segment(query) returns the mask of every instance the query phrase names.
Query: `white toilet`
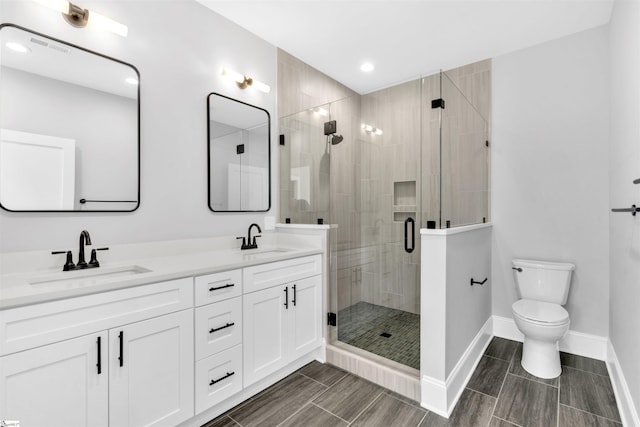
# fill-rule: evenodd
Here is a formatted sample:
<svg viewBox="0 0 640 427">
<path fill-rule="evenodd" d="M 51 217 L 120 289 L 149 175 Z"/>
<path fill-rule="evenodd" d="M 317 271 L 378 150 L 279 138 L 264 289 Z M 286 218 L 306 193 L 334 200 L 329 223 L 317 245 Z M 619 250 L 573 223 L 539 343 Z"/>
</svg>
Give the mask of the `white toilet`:
<svg viewBox="0 0 640 427">
<path fill-rule="evenodd" d="M 570 324 L 569 313 L 561 306 L 566 303 L 569 290 L 572 272 L 575 268 L 574 264 L 514 259 L 512 262 L 519 299 L 512 306 L 512 312 L 517 327 L 524 335 L 523 351 L 521 364 L 526 371 L 539 378 L 555 378 L 561 374 L 561 370 L 558 346 L 558 342 L 567 333 Z"/>
</svg>

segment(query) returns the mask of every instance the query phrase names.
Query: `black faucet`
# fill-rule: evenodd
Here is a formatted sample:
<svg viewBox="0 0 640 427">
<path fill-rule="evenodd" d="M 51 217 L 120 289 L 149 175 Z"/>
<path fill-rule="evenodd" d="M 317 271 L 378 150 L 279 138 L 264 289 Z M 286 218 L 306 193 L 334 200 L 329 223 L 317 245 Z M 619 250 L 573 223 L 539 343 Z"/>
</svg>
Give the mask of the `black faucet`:
<svg viewBox="0 0 640 427">
<path fill-rule="evenodd" d="M 75 268 L 83 269 L 89 267 L 85 259 L 85 245 L 91 245 L 91 239 L 88 230 L 84 230 L 80 233 L 79 242 L 79 251 L 78 262 Z"/>
<path fill-rule="evenodd" d="M 88 264 L 85 260 L 85 245 L 92 245 L 89 232 L 87 230 L 83 230 L 80 234 L 79 243 L 79 250 L 78 263 L 74 265 L 72 258 L 72 250 L 62 251 L 56 251 L 50 252 L 54 255 L 59 254 L 66 254 L 66 262 L 63 267 L 63 271 L 70 271 L 79 269 L 96 268 L 100 266 L 100 264 L 97 259 L 96 251 L 104 251 L 110 249 L 107 247 L 92 249 L 91 254 L 91 258 Z"/>
<path fill-rule="evenodd" d="M 248 231 L 247 240 L 243 237 L 237 237 L 237 239 L 242 239 L 242 243 L 241 250 L 252 249 L 257 249 L 258 247 L 256 239 L 257 237 L 261 237 L 262 236 L 258 235 L 253 236 L 253 240 L 252 241 L 251 231 L 253 227 L 256 227 L 259 233 L 261 233 L 261 230 L 258 224 L 254 223 L 252 223 L 249 227 Z"/>
</svg>

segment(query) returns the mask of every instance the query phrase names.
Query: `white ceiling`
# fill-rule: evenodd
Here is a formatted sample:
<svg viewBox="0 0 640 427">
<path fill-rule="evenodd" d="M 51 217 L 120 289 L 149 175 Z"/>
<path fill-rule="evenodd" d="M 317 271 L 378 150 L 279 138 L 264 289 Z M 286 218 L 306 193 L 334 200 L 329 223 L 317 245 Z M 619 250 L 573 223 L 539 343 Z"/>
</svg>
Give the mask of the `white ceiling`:
<svg viewBox="0 0 640 427">
<path fill-rule="evenodd" d="M 352 89 L 362 94 L 447 69 L 496 56 L 609 23 L 613 0 L 334 0 L 196 0 L 272 44 L 286 51 Z M 373 72 L 366 74 L 358 69 L 364 61 L 371 61 L 376 67 Z"/>
</svg>

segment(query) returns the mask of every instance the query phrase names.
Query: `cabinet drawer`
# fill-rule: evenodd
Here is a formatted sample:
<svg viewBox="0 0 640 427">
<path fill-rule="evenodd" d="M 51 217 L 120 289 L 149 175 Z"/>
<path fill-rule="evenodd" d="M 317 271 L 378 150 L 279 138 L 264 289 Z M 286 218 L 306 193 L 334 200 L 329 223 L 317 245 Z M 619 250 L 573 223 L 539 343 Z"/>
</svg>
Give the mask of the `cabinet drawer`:
<svg viewBox="0 0 640 427">
<path fill-rule="evenodd" d="M 212 355 L 241 343 L 242 341 L 242 302 L 240 296 L 232 299 L 205 306 L 198 307 L 195 312 L 195 340 L 196 360 Z"/>
<path fill-rule="evenodd" d="M 314 255 L 305 257 L 297 258 L 249 267 L 243 269 L 243 278 L 244 292 L 247 293 L 256 291 L 289 282 L 312 276 L 317 275 L 322 273 L 322 260 L 321 255 Z"/>
<path fill-rule="evenodd" d="M 193 307 L 193 285 L 191 277 L 175 280 L 79 297 L 21 307 L 0 311 L 0 355 L 8 354 L 126 324 Z"/>
<path fill-rule="evenodd" d="M 242 292 L 242 271 L 239 269 L 195 277 L 195 305 L 199 306 L 216 302 L 239 296 Z"/>
<path fill-rule="evenodd" d="M 242 390 L 242 345 L 234 347 L 217 354 L 196 362 L 195 375 L 195 403 L 196 413 L 199 413 L 224 400 L 230 397 L 234 394 Z"/>
</svg>

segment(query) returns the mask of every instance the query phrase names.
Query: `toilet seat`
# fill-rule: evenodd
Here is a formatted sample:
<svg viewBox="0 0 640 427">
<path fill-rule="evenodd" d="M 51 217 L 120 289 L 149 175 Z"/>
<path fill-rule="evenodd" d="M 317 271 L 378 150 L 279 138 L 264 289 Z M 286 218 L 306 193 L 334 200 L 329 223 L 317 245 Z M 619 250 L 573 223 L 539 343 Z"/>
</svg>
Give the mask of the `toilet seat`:
<svg viewBox="0 0 640 427">
<path fill-rule="evenodd" d="M 515 315 L 526 321 L 538 324 L 542 326 L 555 326 L 564 324 L 569 322 L 569 314 L 563 307 L 558 304 L 532 300 L 523 299 L 516 302 L 512 305 L 512 310 Z"/>
</svg>

